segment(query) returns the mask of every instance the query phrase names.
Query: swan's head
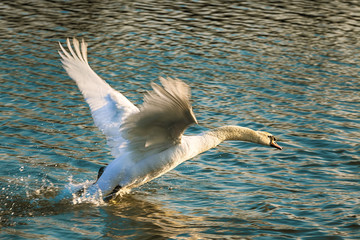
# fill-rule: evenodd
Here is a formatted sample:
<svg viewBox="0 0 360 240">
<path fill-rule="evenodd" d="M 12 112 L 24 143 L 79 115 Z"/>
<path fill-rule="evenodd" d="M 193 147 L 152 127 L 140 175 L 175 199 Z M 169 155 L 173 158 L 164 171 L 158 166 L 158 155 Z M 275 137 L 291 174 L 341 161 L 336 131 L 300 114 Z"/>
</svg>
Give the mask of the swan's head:
<svg viewBox="0 0 360 240">
<path fill-rule="evenodd" d="M 267 132 L 259 131 L 257 131 L 258 137 L 259 137 L 258 142 L 260 144 L 270 146 L 276 148 L 280 150 L 283 148 L 276 143 L 276 138 L 271 134 Z"/>
</svg>

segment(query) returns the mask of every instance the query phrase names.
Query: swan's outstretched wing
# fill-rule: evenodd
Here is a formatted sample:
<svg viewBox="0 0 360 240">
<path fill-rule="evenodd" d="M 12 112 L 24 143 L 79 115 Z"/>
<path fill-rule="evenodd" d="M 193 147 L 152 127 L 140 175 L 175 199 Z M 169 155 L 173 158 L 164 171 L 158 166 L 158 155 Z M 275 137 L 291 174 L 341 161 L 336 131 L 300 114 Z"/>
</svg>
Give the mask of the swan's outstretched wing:
<svg viewBox="0 0 360 240">
<path fill-rule="evenodd" d="M 73 42 L 74 50 L 71 46 L 69 39 L 67 39 L 67 45 L 70 53 L 65 50 L 63 46 L 59 43 L 61 50 L 59 53 L 62 58 L 63 67 L 71 78 L 76 82 L 86 101 L 89 104 L 95 124 L 107 137 L 108 143 L 111 148 L 112 155 L 116 157 L 120 155 L 121 147 L 126 143 L 120 133 L 120 127 L 126 117 L 133 113 L 139 112 L 138 108 L 131 103 L 128 99 L 114 89 L 97 75 L 90 67 L 87 60 L 87 44 L 82 40 L 81 45 L 74 37 Z"/>
<path fill-rule="evenodd" d="M 153 91 L 147 92 L 144 97 L 144 102 L 140 108 L 140 112 L 129 115 L 125 120 L 122 129 L 125 138 L 129 140 L 129 145 L 130 149 L 142 154 L 150 152 L 154 150 L 159 151 L 163 150 L 173 145 L 180 143 L 182 134 L 189 125 L 197 122 L 190 103 L 190 87 L 179 79 L 163 78 L 159 78 L 163 86 L 162 87 L 152 82 Z"/>
</svg>

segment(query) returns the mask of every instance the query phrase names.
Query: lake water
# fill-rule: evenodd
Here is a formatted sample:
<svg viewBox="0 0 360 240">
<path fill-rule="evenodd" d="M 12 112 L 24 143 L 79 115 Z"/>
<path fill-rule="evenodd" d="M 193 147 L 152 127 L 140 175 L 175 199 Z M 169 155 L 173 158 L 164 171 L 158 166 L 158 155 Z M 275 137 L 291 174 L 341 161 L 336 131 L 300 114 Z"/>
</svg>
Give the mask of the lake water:
<svg viewBox="0 0 360 240">
<path fill-rule="evenodd" d="M 360 4 L 356 1 L 202 1 L 31 1 L 13 0 L 0 2 L 0 45 L 1 118 L 0 221 L 0 239 L 360 239 Z M 62 69 L 58 54 L 58 41 L 64 43 L 67 37 L 84 38 L 89 44 L 89 63 L 96 72 L 136 104 L 141 104 L 143 94 L 160 75 L 180 78 L 191 86 L 193 105 L 199 124 L 188 129 L 187 134 L 197 134 L 207 129 L 225 125 L 239 125 L 270 132 L 277 136 L 283 151 L 243 142 L 227 142 L 182 164 L 167 174 L 141 187 L 137 188 L 114 203 L 106 204 L 74 203 L 71 199 L 57 203 L 52 200 L 67 184 L 93 181 L 100 167 L 112 161 L 105 139 L 94 125 L 88 108 L 75 84 Z"/>
</svg>

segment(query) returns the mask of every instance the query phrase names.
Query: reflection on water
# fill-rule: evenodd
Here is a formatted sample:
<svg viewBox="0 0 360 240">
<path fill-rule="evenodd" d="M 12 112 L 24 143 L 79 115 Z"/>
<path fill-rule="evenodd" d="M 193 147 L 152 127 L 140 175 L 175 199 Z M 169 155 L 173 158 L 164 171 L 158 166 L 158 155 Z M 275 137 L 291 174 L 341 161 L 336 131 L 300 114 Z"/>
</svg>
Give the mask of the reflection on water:
<svg viewBox="0 0 360 240">
<path fill-rule="evenodd" d="M 13 0 L 0 3 L 1 47 L 0 61 L 1 157 L 0 181 L 1 237 L 7 239 L 26 238 L 113 238 L 156 239 L 257 238 L 309 238 L 356 239 L 360 237 L 359 167 L 360 87 L 359 76 L 360 36 L 360 3 L 345 1 L 224 1 L 150 1 L 144 2 L 122 1 L 30 1 Z M 189 128 L 188 134 L 196 134 L 206 129 L 226 124 L 236 124 L 274 133 L 281 140 L 285 150 L 280 152 L 247 143 L 229 142 L 185 163 L 161 178 L 142 187 L 108 205 L 73 204 L 68 200 L 56 204 L 52 199 L 68 182 L 82 182 L 95 179 L 98 168 L 112 160 L 104 138 L 94 126 L 88 109 L 75 85 L 65 74 L 59 61 L 57 42 L 73 36 L 84 37 L 89 43 L 89 62 L 96 72 L 135 103 L 141 103 L 143 94 L 160 75 L 177 77 L 186 81 L 192 88 L 194 110 L 200 125 Z"/>
</svg>

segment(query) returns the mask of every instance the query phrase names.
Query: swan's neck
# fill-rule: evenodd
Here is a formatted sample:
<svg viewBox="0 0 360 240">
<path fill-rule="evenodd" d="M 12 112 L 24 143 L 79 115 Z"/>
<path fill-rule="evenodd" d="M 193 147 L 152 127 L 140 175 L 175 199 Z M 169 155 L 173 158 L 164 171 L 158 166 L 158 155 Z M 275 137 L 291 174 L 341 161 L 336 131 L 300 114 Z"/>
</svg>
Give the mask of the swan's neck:
<svg viewBox="0 0 360 240">
<path fill-rule="evenodd" d="M 185 155 L 183 158 L 183 161 L 191 158 L 203 152 L 215 147 L 224 141 L 229 140 L 233 140 L 246 141 L 250 142 L 259 143 L 259 137 L 258 132 L 251 129 L 245 127 L 233 126 L 225 126 L 223 127 L 216 128 L 205 133 L 201 135 L 195 136 L 184 136 L 183 139 L 184 145 L 187 146 L 184 151 Z"/>
<path fill-rule="evenodd" d="M 208 132 L 208 134 L 214 136 L 219 139 L 220 143 L 221 142 L 229 140 L 235 140 L 251 142 L 258 143 L 259 139 L 259 137 L 257 131 L 255 131 L 249 128 L 236 126 L 224 126 L 215 129 Z"/>
</svg>

